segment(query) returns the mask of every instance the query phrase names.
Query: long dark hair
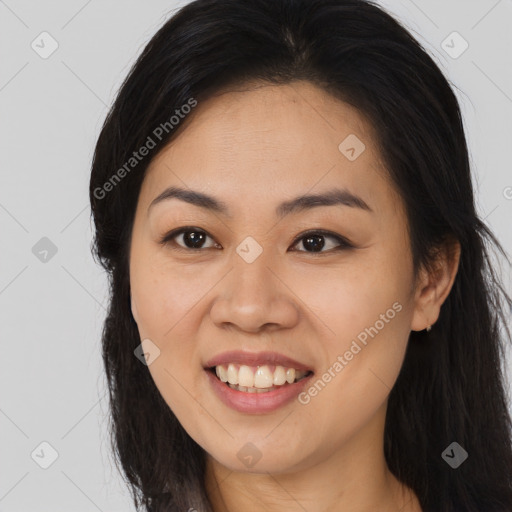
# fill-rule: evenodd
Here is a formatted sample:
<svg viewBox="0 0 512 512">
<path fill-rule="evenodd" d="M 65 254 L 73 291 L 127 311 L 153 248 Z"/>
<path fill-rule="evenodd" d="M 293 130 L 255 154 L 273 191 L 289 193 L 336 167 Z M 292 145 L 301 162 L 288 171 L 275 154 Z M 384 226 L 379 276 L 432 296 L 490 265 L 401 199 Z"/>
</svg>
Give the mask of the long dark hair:
<svg viewBox="0 0 512 512">
<path fill-rule="evenodd" d="M 176 12 L 151 39 L 127 76 L 104 123 L 95 151 L 90 182 L 90 199 L 96 231 L 92 251 L 109 276 L 110 301 L 102 335 L 103 355 L 110 400 L 110 426 L 115 457 L 128 481 L 136 509 L 211 511 L 204 484 L 205 452 L 188 435 L 161 396 L 146 367 L 133 355 L 141 340 L 130 308 L 129 253 L 133 220 L 141 184 L 150 161 L 187 123 L 187 117 L 175 125 L 169 119 L 186 104 L 199 103 L 228 86 L 258 81 L 277 85 L 304 79 L 357 108 L 372 124 L 385 165 L 405 204 L 415 273 L 422 266 L 432 269 L 437 248 L 458 239 L 461 249 L 459 268 L 451 291 L 431 332 L 411 332 L 404 362 L 388 400 L 384 445 L 388 467 L 399 480 L 414 490 L 425 512 L 512 512 L 512 430 L 505 389 L 505 340 L 511 340 L 505 317 L 512 303 L 493 268 L 488 247 L 494 245 L 511 264 L 495 236 L 476 214 L 467 147 L 459 105 L 450 85 L 430 56 L 402 25 L 380 7 L 366 0 L 195 0 Z M 442 452 L 454 441 L 467 451 L 469 458 L 455 470 L 442 458 Z M 135 162 L 129 159 L 143 145 L 149 146 L 148 137 L 152 139 L 150 155 Z"/>
</svg>

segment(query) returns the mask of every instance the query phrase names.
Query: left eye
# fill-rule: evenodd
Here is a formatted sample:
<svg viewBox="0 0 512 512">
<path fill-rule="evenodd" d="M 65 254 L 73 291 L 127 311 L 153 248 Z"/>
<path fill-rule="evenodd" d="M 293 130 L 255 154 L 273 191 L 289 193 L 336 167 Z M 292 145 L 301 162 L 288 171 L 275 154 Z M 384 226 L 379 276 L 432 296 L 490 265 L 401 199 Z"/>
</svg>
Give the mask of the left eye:
<svg viewBox="0 0 512 512">
<path fill-rule="evenodd" d="M 222 248 L 219 244 L 213 241 L 213 238 L 204 231 L 193 227 L 175 229 L 164 236 L 159 242 L 163 245 L 167 245 L 170 243 L 177 245 L 179 249 L 188 250 L 196 250 L 212 248 Z M 317 230 L 301 234 L 294 241 L 291 247 L 296 247 L 301 241 L 303 246 L 307 250 L 298 250 L 298 252 L 309 252 L 316 253 L 349 248 L 353 247 L 348 241 L 339 235 L 325 231 Z M 214 242 L 206 248 L 203 244 L 208 237 Z M 324 242 L 327 238 L 336 242 L 329 247 L 329 243 Z M 182 245 L 176 241 L 180 236 L 182 240 Z M 294 252 L 298 249 L 290 249 Z"/>
<path fill-rule="evenodd" d="M 330 239 L 336 242 L 333 246 L 326 248 L 330 250 L 339 250 L 352 247 L 352 245 L 344 238 L 336 234 L 324 231 L 309 231 L 311 232 L 301 234 L 293 243 L 292 247 L 296 246 L 300 242 L 302 242 L 303 247 L 308 247 L 312 250 L 300 251 L 298 252 L 330 252 L 328 251 L 322 251 L 326 246 L 325 240 Z"/>
</svg>

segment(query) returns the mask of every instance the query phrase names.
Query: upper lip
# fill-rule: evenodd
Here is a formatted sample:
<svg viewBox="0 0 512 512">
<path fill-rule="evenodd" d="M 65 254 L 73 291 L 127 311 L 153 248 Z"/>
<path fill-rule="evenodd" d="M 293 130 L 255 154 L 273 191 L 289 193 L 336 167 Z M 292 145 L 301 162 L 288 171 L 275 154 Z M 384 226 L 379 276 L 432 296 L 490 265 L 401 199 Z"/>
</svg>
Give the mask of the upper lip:
<svg viewBox="0 0 512 512">
<path fill-rule="evenodd" d="M 306 371 L 312 371 L 310 367 L 280 353 L 268 351 L 260 352 L 250 352 L 235 350 L 233 351 L 224 352 L 215 356 L 206 362 L 205 368 L 211 368 L 219 365 L 232 363 L 250 366 L 274 365 Z"/>
</svg>

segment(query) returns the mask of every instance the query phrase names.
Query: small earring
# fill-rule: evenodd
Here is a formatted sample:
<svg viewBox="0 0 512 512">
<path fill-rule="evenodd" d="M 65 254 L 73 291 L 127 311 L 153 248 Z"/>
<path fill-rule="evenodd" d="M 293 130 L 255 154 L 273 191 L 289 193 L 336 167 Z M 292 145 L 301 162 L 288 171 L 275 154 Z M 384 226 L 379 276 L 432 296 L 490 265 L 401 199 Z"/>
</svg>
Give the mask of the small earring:
<svg viewBox="0 0 512 512">
<path fill-rule="evenodd" d="M 431 325 L 429 325 L 426 329 L 427 332 L 430 332 L 431 330 Z"/>
</svg>

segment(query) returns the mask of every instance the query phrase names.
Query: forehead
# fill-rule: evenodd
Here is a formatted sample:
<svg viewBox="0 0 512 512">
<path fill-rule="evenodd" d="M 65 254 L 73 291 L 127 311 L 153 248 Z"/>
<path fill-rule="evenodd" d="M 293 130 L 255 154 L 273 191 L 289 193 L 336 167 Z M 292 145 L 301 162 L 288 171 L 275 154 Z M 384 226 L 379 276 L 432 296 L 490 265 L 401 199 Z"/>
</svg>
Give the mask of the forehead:
<svg viewBox="0 0 512 512">
<path fill-rule="evenodd" d="M 155 157 L 147 171 L 141 194 L 141 200 L 150 201 L 167 186 L 176 185 L 212 192 L 227 201 L 243 199 L 247 203 L 252 198 L 276 195 L 279 199 L 335 186 L 347 188 L 373 202 L 377 201 L 376 210 L 385 206 L 378 201 L 384 201 L 393 191 L 376 145 L 373 127 L 355 108 L 335 98 L 308 82 L 297 82 L 287 85 L 258 85 L 224 91 L 197 105 L 187 119 L 185 129 Z"/>
</svg>

